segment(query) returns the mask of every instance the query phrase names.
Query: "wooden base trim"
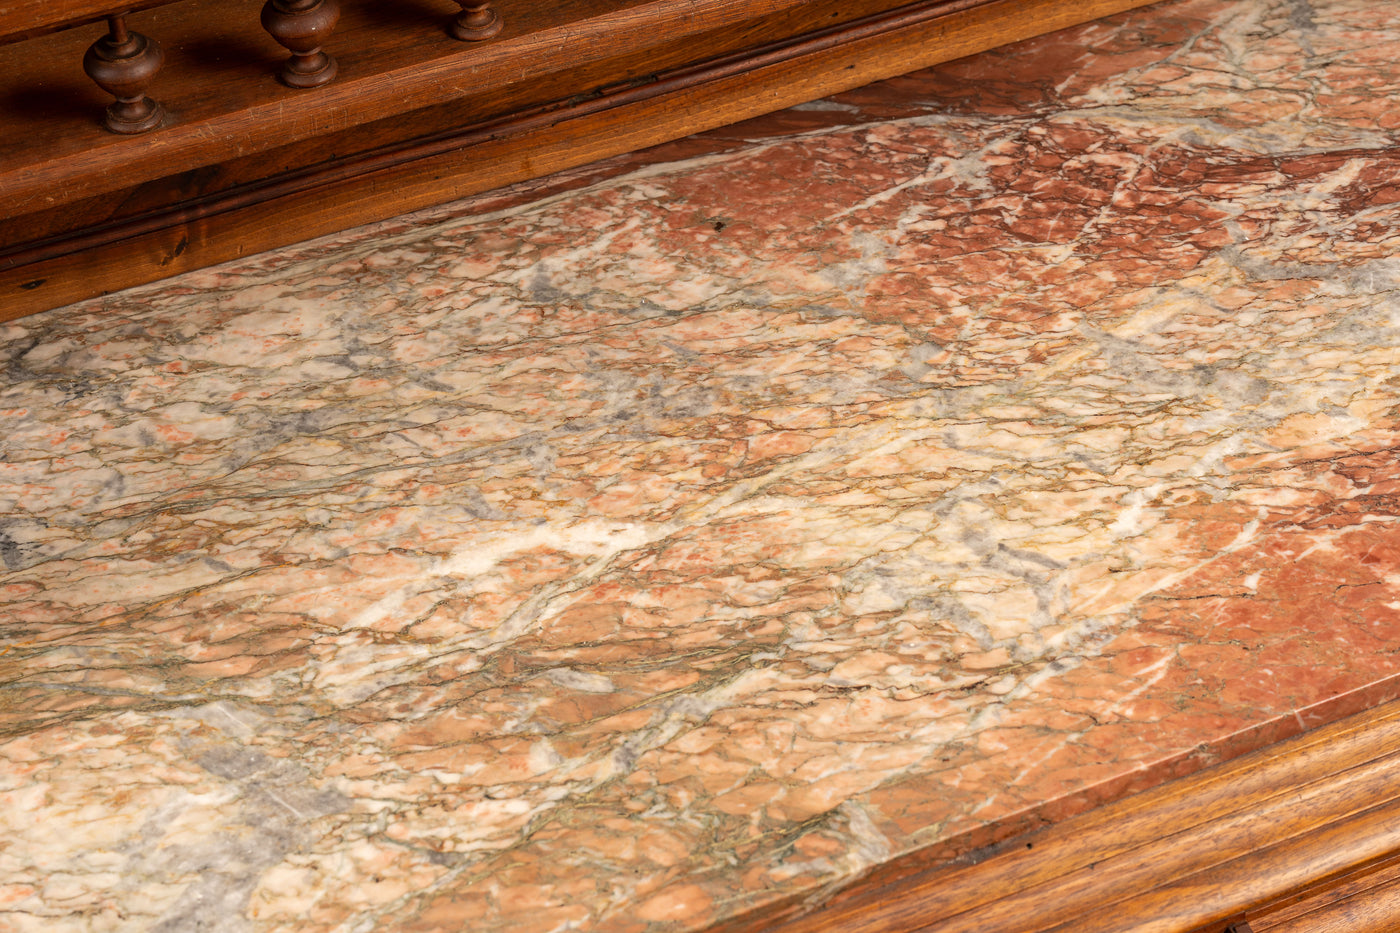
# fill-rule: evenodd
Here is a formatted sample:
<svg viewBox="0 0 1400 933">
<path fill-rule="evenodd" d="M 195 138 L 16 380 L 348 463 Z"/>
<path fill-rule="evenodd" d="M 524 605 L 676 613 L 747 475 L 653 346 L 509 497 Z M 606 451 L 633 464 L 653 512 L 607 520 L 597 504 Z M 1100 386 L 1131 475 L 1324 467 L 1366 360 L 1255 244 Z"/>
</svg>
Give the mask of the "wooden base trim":
<svg viewBox="0 0 1400 933">
<path fill-rule="evenodd" d="M 1260 922 L 1255 932 L 1315 930 L 1305 922 L 1349 923 L 1353 917 L 1384 916 L 1389 924 L 1335 927 L 1339 930 L 1400 930 L 1400 868 L 1393 877 L 1372 871 L 1378 865 L 1400 865 L 1400 702 L 1395 702 L 992 848 L 965 865 L 934 867 L 911 874 L 919 853 L 904 857 L 899 879 L 885 884 L 869 879 L 856 882 L 819 909 L 801 916 L 797 903 L 762 910 L 715 927 L 710 933 L 764 930 L 768 933 L 972 933 L 1221 933 L 1231 922 Z M 1332 890 L 1330 898 L 1308 893 Z"/>
<path fill-rule="evenodd" d="M 1146 4 L 1147 0 L 1010 0 L 948 4 L 947 0 L 929 0 L 839 27 L 670 74 L 640 87 L 618 89 L 589 100 L 541 110 L 332 166 L 326 170 L 252 186 L 73 237 L 33 245 L 0 260 L 0 321 L 14 318 L 522 181 L 667 141 Z"/>
<path fill-rule="evenodd" d="M 1342 876 L 1336 882 L 1301 894 L 1251 916 L 1248 922 L 1252 933 L 1373 933 L 1400 928 L 1400 858 L 1393 858 L 1371 867 Z"/>
</svg>

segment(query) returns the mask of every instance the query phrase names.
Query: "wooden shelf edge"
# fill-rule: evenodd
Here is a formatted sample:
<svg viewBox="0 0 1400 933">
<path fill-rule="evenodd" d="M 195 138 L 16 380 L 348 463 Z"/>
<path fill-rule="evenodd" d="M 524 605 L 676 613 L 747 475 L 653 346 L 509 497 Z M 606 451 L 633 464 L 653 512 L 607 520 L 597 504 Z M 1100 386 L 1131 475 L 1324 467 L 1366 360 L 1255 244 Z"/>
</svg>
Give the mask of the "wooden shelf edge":
<svg viewBox="0 0 1400 933">
<path fill-rule="evenodd" d="M 795 901 L 765 907 L 714 926 L 707 933 L 962 933 L 1220 933 L 1231 923 L 1278 913 L 1281 904 L 1294 904 L 1400 857 L 1400 700 L 1392 702 L 1095 810 L 1041 831 L 1009 840 L 969 859 L 971 864 L 933 866 L 885 884 L 871 878 L 859 879 L 812 910 Z M 1393 885 L 1357 886 L 1356 899 L 1388 904 L 1397 897 Z M 1365 906 L 1341 907 L 1330 901 L 1323 909 L 1338 917 L 1367 914 Z M 1294 819 L 1280 819 L 1292 807 Z"/>
<path fill-rule="evenodd" d="M 110 15 L 137 12 L 166 3 L 171 0 L 84 0 L 80 2 L 69 1 L 58 20 L 52 19 L 54 5 L 46 0 L 30 0 L 21 4 L 11 0 L 0 7 L 0 46 L 96 22 Z"/>
<path fill-rule="evenodd" d="M 873 17 L 819 36 L 688 69 L 649 84 L 485 127 L 470 128 L 383 164 L 372 159 L 340 166 L 322 177 L 299 181 L 293 190 L 264 189 L 238 192 L 205 205 L 182 205 L 160 214 L 99 231 L 94 238 L 78 230 L 67 246 L 38 257 L 13 257 L 0 263 L 0 321 L 9 320 L 516 183 L 668 141 L 989 49 L 1149 4 L 1152 0 L 1001 0 L 965 4 L 951 13 L 945 0 L 932 0 L 905 9 L 904 15 Z"/>
</svg>

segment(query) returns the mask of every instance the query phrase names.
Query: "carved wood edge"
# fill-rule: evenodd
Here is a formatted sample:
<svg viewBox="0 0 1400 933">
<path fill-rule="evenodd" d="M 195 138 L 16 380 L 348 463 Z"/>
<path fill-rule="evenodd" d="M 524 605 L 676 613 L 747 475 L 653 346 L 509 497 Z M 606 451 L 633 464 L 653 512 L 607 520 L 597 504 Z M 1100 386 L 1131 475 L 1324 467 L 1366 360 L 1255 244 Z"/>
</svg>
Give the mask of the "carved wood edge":
<svg viewBox="0 0 1400 933">
<path fill-rule="evenodd" d="M 1400 913 L 1383 913 L 1400 905 L 1400 883 L 1376 869 L 1400 865 L 1400 701 L 1395 701 L 1075 817 L 1036 833 L 1010 839 L 955 865 L 933 865 L 915 872 L 920 853 L 904 856 L 901 876 L 887 884 L 871 878 L 857 880 L 813 910 L 795 901 L 767 907 L 714 926 L 706 933 L 965 933 L 1222 933 L 1233 925 L 1237 933 L 1391 929 L 1400 923 Z M 1391 917 L 1392 926 L 1307 926 L 1328 917 Z M 1327 898 L 1322 892 L 1341 890 L 1351 883 L 1348 896 Z"/>
<path fill-rule="evenodd" d="M 1337 878 L 1334 882 L 1306 890 L 1253 914 L 1237 933 L 1372 933 L 1394 927 L 1400 918 L 1400 855 Z"/>
</svg>

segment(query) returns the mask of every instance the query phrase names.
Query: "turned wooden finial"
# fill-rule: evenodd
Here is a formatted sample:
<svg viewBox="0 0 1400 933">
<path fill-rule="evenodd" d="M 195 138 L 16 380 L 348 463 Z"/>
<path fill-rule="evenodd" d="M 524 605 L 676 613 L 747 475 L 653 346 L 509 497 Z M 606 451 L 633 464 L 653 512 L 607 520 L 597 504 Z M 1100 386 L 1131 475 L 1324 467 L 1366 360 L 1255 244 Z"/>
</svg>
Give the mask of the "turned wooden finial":
<svg viewBox="0 0 1400 933">
<path fill-rule="evenodd" d="M 339 0 L 267 0 L 261 12 L 261 22 L 265 30 L 279 43 L 292 53 L 279 71 L 279 80 L 292 88 L 313 88 L 329 83 L 336 75 L 338 68 L 335 58 L 322 51 L 322 46 L 333 31 L 340 15 Z"/>
<path fill-rule="evenodd" d="M 463 8 L 463 12 L 448 23 L 448 31 L 454 38 L 465 41 L 479 41 L 491 38 L 500 32 L 503 20 L 493 7 L 490 0 L 454 0 Z"/>
<path fill-rule="evenodd" d="M 107 107 L 104 117 L 105 127 L 114 133 L 133 134 L 145 132 L 160 124 L 165 114 L 160 104 L 146 96 L 145 92 L 163 63 L 163 52 L 158 42 L 141 34 L 127 30 L 124 15 L 107 17 L 109 32 L 88 49 L 83 60 L 83 69 L 97 85 L 117 99 Z"/>
</svg>

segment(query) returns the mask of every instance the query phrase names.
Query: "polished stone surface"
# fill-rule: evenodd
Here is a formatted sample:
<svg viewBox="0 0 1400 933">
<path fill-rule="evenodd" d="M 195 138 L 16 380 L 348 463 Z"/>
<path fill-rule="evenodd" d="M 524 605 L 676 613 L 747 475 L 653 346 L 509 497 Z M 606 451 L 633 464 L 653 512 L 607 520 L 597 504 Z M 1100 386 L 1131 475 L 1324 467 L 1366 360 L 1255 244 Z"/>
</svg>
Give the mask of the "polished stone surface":
<svg viewBox="0 0 1400 933">
<path fill-rule="evenodd" d="M 973 58 L 529 186 L 0 326 L 0 633 L 0 927 L 16 930 L 681 931 L 791 896 L 811 897 L 912 849 L 950 857 L 1400 695 L 1400 148 L 1400 7 L 1357 0 L 1182 0 Z"/>
</svg>

